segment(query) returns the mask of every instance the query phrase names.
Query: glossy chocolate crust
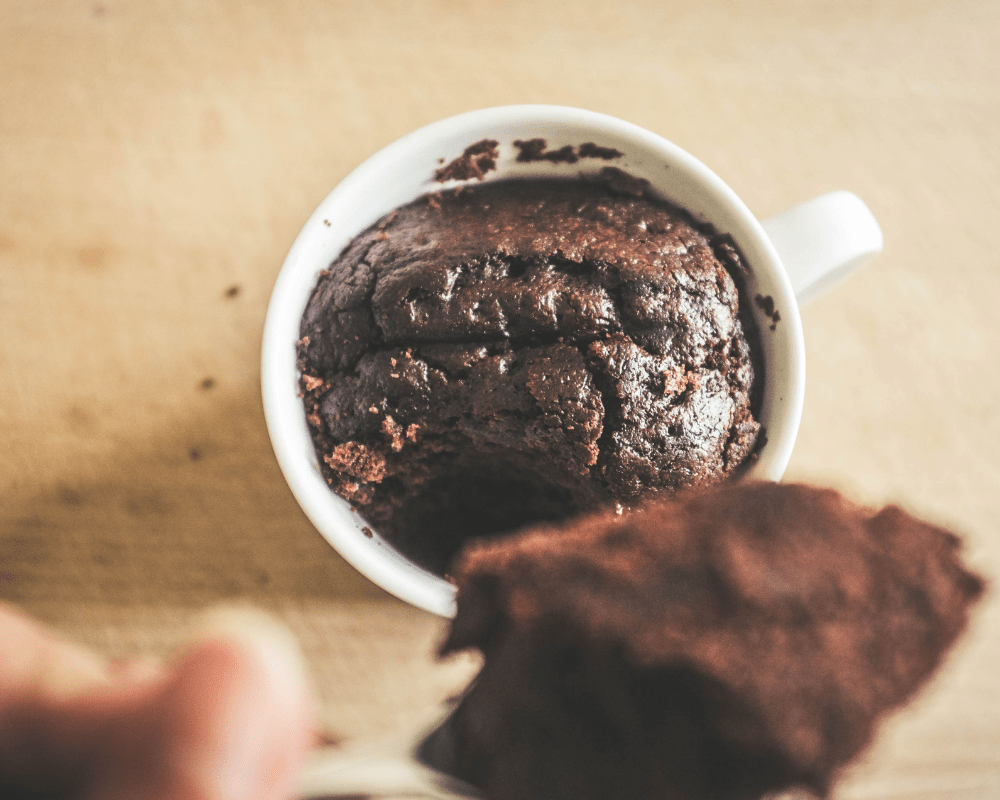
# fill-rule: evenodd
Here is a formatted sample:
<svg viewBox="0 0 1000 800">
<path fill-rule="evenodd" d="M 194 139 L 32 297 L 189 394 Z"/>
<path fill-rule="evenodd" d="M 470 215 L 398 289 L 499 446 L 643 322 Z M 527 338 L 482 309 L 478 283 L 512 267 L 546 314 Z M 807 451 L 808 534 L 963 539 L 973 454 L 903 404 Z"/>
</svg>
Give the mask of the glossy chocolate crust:
<svg viewBox="0 0 1000 800">
<path fill-rule="evenodd" d="M 967 622 L 968 611 L 984 584 L 960 564 L 958 538 L 890 506 L 877 513 L 854 505 L 832 491 L 803 486 L 730 482 L 628 515 L 595 514 L 563 527 L 542 527 L 494 542 L 470 543 L 455 565 L 459 607 L 443 652 L 475 647 L 485 654 L 485 666 L 457 712 L 458 774 L 484 789 L 491 800 L 647 800 L 747 800 L 798 785 L 825 796 L 838 771 L 869 742 L 881 714 L 904 703 L 928 677 Z"/>
<path fill-rule="evenodd" d="M 304 314 L 298 348 L 307 416 L 328 482 L 403 552 L 440 573 L 466 536 L 509 530 L 531 521 L 562 518 L 583 510 L 724 479 L 752 454 L 760 429 L 751 409 L 758 394 L 747 314 L 736 286 L 744 269 L 733 245 L 674 207 L 582 180 L 498 181 L 427 195 L 393 212 L 356 238 L 320 278 Z M 634 192 L 636 181 L 611 183 Z"/>
</svg>

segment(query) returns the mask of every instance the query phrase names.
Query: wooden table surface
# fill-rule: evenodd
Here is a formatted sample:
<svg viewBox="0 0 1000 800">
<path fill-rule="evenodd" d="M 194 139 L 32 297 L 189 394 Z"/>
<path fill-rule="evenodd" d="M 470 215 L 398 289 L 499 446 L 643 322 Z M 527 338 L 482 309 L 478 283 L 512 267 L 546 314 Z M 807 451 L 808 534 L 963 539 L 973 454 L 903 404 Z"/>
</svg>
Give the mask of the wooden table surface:
<svg viewBox="0 0 1000 800">
<path fill-rule="evenodd" d="M 192 616 L 214 602 L 250 602 L 273 610 L 300 636 L 317 682 L 325 725 L 345 738 L 384 732 L 415 718 L 465 682 L 477 666 L 471 657 L 437 664 L 432 655 L 444 623 L 386 596 L 337 557 L 306 520 L 286 487 L 270 449 L 259 399 L 258 354 L 266 303 L 284 254 L 309 213 L 337 182 L 368 155 L 412 129 L 449 115 L 486 106 L 535 101 L 584 107 L 627 119 L 671 139 L 713 167 L 762 218 L 829 189 L 847 188 L 865 198 L 884 227 L 886 250 L 869 268 L 803 309 L 809 381 L 800 436 L 786 478 L 832 485 L 867 503 L 895 502 L 964 534 L 970 563 L 996 582 L 1000 577 L 999 262 L 995 242 L 1000 198 L 1000 6 L 994 0 L 786 2 L 456 2 L 218 0 L 170 2 L 103 0 L 0 0 L 0 597 L 112 656 L 143 652 L 165 655 L 178 645 Z M 979 607 L 971 629 L 925 693 L 888 723 L 868 755 L 844 777 L 837 798 L 896 800 L 1000 798 L 1000 600 L 995 589 Z"/>
</svg>

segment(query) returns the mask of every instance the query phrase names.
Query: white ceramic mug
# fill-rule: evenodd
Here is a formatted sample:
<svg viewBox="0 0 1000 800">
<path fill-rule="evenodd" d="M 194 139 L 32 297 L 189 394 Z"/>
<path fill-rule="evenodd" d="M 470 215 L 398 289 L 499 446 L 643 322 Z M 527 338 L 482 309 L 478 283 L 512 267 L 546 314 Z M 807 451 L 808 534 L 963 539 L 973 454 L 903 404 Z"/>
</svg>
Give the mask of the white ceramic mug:
<svg viewBox="0 0 1000 800">
<path fill-rule="evenodd" d="M 263 339 L 262 390 L 267 423 L 276 456 L 291 490 L 311 521 L 344 558 L 375 583 L 409 603 L 447 617 L 454 613 L 454 590 L 450 583 L 410 562 L 377 534 L 366 536 L 364 520 L 327 486 L 318 465 L 299 392 L 296 352 L 300 320 L 320 270 L 327 268 L 352 238 L 387 213 L 426 192 L 443 188 L 434 179 L 434 172 L 478 140 L 498 140 L 500 159 L 484 180 L 528 176 L 570 176 L 612 165 L 650 183 L 652 190 L 732 237 L 752 270 L 748 290 L 762 340 L 765 388 L 760 420 L 768 438 L 746 478 L 779 481 L 790 457 L 799 425 L 804 394 L 805 362 L 799 303 L 818 295 L 882 249 L 882 234 L 872 214 L 860 199 L 846 191 L 824 195 L 760 223 L 722 180 L 692 156 L 661 137 L 629 123 L 590 111 L 554 106 L 526 105 L 485 109 L 446 119 L 415 131 L 376 153 L 351 173 L 322 201 L 294 242 L 277 279 L 268 310 Z M 575 163 L 518 162 L 514 140 L 544 139 L 549 150 L 591 142 L 621 152 L 612 162 L 585 158 Z M 770 297 L 781 319 L 775 325 L 752 297 Z"/>
</svg>

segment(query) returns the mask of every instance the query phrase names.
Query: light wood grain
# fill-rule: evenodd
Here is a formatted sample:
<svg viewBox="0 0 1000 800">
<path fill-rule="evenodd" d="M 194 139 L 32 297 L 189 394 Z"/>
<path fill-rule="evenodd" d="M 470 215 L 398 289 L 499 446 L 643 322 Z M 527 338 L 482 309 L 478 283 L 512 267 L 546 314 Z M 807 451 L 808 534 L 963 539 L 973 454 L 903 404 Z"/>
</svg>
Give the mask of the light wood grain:
<svg viewBox="0 0 1000 800">
<path fill-rule="evenodd" d="M 324 719 L 339 735 L 367 735 L 395 728 L 463 684 L 476 667 L 471 659 L 439 665 L 431 655 L 443 623 L 393 600 L 359 576 L 327 547 L 296 506 L 271 455 L 259 402 L 258 351 L 266 301 L 283 256 L 306 216 L 343 175 L 384 144 L 425 123 L 476 107 L 531 101 L 575 105 L 623 117 L 668 137 L 711 165 L 762 218 L 824 191 L 846 187 L 865 198 L 884 227 L 887 250 L 870 268 L 804 309 L 808 367 L 806 411 L 788 477 L 833 485 L 868 503 L 895 501 L 965 534 L 972 564 L 995 581 L 1000 574 L 999 266 L 995 242 L 1000 195 L 1000 6 L 993 2 L 623 2 L 365 2 L 0 2 L 0 596 L 107 653 L 168 652 L 180 642 L 190 616 L 210 603 L 236 600 L 270 607 L 301 635 L 320 688 Z M 837 791 L 844 800 L 965 800 L 1000 797 L 1000 606 L 994 591 L 980 607 L 971 630 L 927 691 L 891 723 Z"/>
</svg>

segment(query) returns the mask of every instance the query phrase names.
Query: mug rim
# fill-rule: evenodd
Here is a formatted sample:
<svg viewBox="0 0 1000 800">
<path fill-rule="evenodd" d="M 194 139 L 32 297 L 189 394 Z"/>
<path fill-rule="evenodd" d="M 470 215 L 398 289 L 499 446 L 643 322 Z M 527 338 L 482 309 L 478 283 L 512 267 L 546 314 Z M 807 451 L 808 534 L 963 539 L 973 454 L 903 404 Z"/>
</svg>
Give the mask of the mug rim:
<svg viewBox="0 0 1000 800">
<path fill-rule="evenodd" d="M 466 146 L 484 138 L 514 140 L 517 127 L 543 125 L 568 131 L 586 128 L 588 137 L 633 143 L 635 152 L 655 154 L 672 170 L 670 181 L 653 179 L 653 189 L 734 238 L 751 274 L 747 295 L 756 289 L 759 276 L 766 275 L 765 286 L 781 313 L 777 328 L 762 325 L 761 309 L 752 307 L 765 358 L 764 402 L 769 403 L 765 445 L 742 479 L 780 480 L 792 453 L 803 409 L 805 372 L 804 343 L 798 305 L 779 256 L 759 221 L 730 187 L 698 159 L 665 138 L 630 122 L 596 112 L 559 105 L 517 105 L 486 108 L 442 119 L 405 135 L 368 157 L 333 188 L 306 221 L 289 250 L 276 279 L 266 314 L 261 351 L 261 389 L 267 428 L 279 466 L 300 507 L 325 539 L 355 568 L 386 591 L 417 607 L 448 618 L 454 614 L 454 585 L 412 563 L 374 533 L 344 499 L 332 491 L 320 474 L 299 393 L 296 347 L 302 313 L 318 277 L 350 239 L 388 212 L 425 192 L 452 186 L 433 182 L 433 169 L 428 169 L 423 183 L 416 179 L 398 190 L 403 200 L 391 198 L 392 187 L 368 206 L 389 208 L 360 217 L 331 238 L 330 219 L 351 206 L 345 200 L 370 195 L 372 187 L 387 182 L 394 169 L 413 171 L 414 154 L 447 155 L 445 144 L 464 141 Z M 730 225 L 718 226 L 719 214 L 705 215 L 674 199 L 676 193 L 660 188 L 669 183 L 673 189 L 683 183 L 723 209 Z M 324 260 L 316 256 L 316 242 L 327 241 Z M 776 403 L 780 410 L 777 427 L 770 417 Z M 651 165 L 625 168 L 632 174 Z M 509 176 L 491 173 L 486 180 Z M 773 385 L 778 371 L 783 381 Z"/>
</svg>

